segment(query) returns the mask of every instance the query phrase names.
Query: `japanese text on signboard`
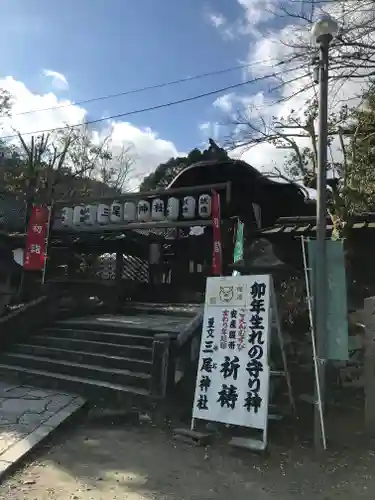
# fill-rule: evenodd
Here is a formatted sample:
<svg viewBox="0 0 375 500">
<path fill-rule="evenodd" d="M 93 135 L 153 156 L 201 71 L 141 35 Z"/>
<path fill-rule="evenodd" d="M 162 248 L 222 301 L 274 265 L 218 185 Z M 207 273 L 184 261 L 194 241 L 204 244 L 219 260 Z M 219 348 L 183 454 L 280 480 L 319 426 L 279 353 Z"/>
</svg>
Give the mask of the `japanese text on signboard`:
<svg viewBox="0 0 375 500">
<path fill-rule="evenodd" d="M 197 418 L 237 425 L 264 428 L 268 405 L 268 339 L 270 291 L 270 283 L 269 276 L 238 276 L 222 278 L 209 278 L 207 285 L 205 310 L 193 414 L 193 418 Z"/>
</svg>

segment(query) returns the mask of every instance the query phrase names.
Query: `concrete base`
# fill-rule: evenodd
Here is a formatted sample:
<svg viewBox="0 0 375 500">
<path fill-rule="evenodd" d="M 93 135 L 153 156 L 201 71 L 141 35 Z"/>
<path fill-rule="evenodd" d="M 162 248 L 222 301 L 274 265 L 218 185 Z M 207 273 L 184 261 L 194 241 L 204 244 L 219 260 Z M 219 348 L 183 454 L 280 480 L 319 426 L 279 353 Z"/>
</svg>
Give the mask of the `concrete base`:
<svg viewBox="0 0 375 500">
<path fill-rule="evenodd" d="M 212 443 L 214 436 L 209 433 L 204 433 L 193 430 L 182 428 L 178 428 L 173 430 L 173 438 L 196 446 L 206 446 Z"/>
<path fill-rule="evenodd" d="M 267 447 L 267 443 L 261 440 L 246 438 L 236 437 L 231 439 L 229 443 L 231 446 L 249 450 L 263 453 L 266 451 Z"/>
</svg>

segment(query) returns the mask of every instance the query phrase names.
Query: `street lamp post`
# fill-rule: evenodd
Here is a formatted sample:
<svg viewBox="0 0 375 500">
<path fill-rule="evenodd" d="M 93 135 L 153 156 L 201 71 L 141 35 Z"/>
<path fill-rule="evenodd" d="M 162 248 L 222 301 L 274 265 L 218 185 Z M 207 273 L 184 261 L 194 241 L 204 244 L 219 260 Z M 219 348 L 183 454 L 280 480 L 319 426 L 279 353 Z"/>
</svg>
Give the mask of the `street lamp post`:
<svg viewBox="0 0 375 500">
<path fill-rule="evenodd" d="M 317 207 L 315 275 L 314 280 L 315 285 L 314 296 L 315 328 L 318 368 L 318 380 L 316 381 L 314 427 L 314 438 L 316 448 L 325 448 L 325 440 L 322 442 L 321 425 L 324 413 L 326 360 L 327 332 L 326 318 L 327 314 L 327 283 L 326 250 L 327 179 L 328 120 L 328 78 L 329 56 L 329 45 L 338 30 L 338 25 L 331 17 L 323 16 L 314 23 L 311 30 L 312 37 L 319 46 L 320 55 L 318 64 L 319 84 L 319 113 L 318 144 L 317 175 Z M 318 403 L 319 394 L 321 399 L 321 407 Z"/>
</svg>

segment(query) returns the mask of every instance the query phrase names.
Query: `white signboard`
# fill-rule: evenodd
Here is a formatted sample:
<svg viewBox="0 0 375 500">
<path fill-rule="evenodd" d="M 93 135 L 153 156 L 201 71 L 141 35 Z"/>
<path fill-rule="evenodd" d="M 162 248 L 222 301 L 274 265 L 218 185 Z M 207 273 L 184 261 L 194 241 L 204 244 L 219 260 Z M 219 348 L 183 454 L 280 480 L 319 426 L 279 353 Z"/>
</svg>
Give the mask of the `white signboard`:
<svg viewBox="0 0 375 500">
<path fill-rule="evenodd" d="M 193 418 L 265 430 L 267 425 L 269 380 L 268 345 L 271 316 L 270 311 L 270 295 L 272 283 L 269 275 L 258 275 L 254 276 L 236 276 L 207 278 L 204 318 L 194 402 Z"/>
</svg>

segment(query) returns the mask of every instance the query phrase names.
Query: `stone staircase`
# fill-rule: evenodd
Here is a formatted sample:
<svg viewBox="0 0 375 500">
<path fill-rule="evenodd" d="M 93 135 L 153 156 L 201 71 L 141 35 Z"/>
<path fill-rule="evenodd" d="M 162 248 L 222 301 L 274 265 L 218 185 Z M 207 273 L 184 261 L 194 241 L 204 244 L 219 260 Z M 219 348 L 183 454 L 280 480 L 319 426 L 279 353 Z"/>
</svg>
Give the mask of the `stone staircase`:
<svg viewBox="0 0 375 500">
<path fill-rule="evenodd" d="M 117 399 L 122 396 L 158 399 L 166 396 L 167 380 L 163 380 L 170 369 L 164 363 L 174 361 L 168 355 L 172 345 L 196 314 L 196 309 L 171 311 L 162 306 L 158 309 L 139 306 L 133 306 L 132 311 L 120 316 L 103 315 L 78 318 L 60 321 L 13 344 L 0 354 L 0 372 L 4 378 L 15 377 L 34 385 L 57 388 L 91 397 L 113 396 Z"/>
</svg>

